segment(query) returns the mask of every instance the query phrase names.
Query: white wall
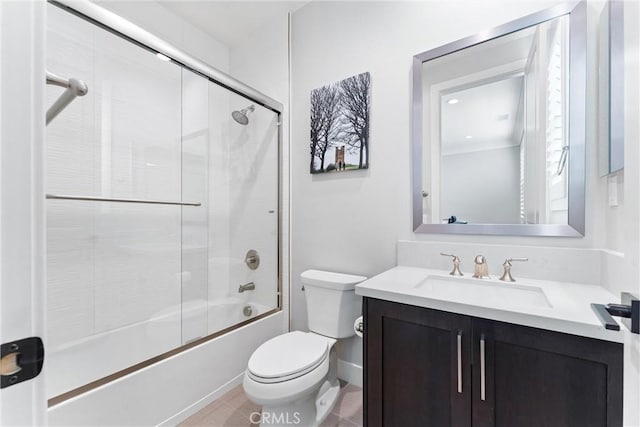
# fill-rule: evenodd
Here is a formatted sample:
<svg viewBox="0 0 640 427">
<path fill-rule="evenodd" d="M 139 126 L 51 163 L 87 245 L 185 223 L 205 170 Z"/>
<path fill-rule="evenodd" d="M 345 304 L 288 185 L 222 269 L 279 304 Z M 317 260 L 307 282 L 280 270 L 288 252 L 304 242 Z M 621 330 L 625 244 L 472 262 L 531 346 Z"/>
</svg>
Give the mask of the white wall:
<svg viewBox="0 0 640 427">
<path fill-rule="evenodd" d="M 549 238 L 492 236 L 415 235 L 411 227 L 410 173 L 410 80 L 413 55 L 479 32 L 549 6 L 556 2 L 470 1 L 441 2 L 313 2 L 294 13 L 292 23 L 292 145 L 291 152 L 292 196 L 292 278 L 311 267 L 372 276 L 394 266 L 396 261 L 396 243 L 399 239 L 446 242 L 589 248 L 601 247 L 615 227 L 604 220 L 623 217 L 618 223 L 617 236 L 611 249 L 627 251 L 630 256 L 616 260 L 628 273 L 613 285 L 609 279 L 602 282 L 613 290 L 623 288 L 638 291 L 638 175 L 633 171 L 633 184 L 624 189 L 625 205 L 623 214 L 617 214 L 621 210 L 605 212 L 606 186 L 597 175 L 597 137 L 596 102 L 587 102 L 587 126 L 586 235 L 582 238 Z M 372 85 L 371 129 L 371 166 L 368 170 L 336 175 L 309 175 L 308 170 L 309 94 L 312 89 L 364 71 L 371 71 Z M 590 2 L 588 6 L 587 99 L 594 100 L 597 94 L 596 28 L 599 8 Z M 294 329 L 306 329 L 306 313 L 303 296 L 298 286 L 292 286 L 292 316 Z M 637 143 L 637 80 L 626 103 L 631 104 L 627 145 Z M 351 344 L 342 348 L 341 358 L 361 364 L 361 341 L 353 339 Z M 636 147 L 627 151 L 628 170 L 637 168 L 640 161 Z M 634 51 L 635 65 L 630 76 L 637 76 L 637 53 Z M 626 372 L 638 372 L 636 356 L 636 367 Z M 636 12 L 632 20 L 637 28 Z"/>
<path fill-rule="evenodd" d="M 455 215 L 459 221 L 465 221 L 478 224 L 495 223 L 520 224 L 520 146 L 446 155 L 442 156 L 441 169 L 442 178 L 441 183 L 441 193 L 442 197 L 440 212 L 441 219 Z M 436 224 L 439 218 L 434 218 Z"/>
<path fill-rule="evenodd" d="M 640 4 L 636 1 L 625 1 L 624 6 L 624 41 L 625 45 L 624 76 L 625 95 L 624 104 L 624 147 L 625 153 L 624 170 L 615 175 L 615 182 L 609 177 L 600 178 L 600 207 L 603 213 L 602 237 L 600 243 L 603 249 L 601 280 L 615 295 L 622 291 L 630 291 L 640 296 L 640 174 L 638 170 L 640 163 L 640 151 L 638 144 L 640 137 L 640 83 L 637 77 L 640 73 L 640 36 L 639 32 L 640 12 Z M 640 426 L 640 409 L 637 403 L 640 399 L 640 336 L 629 336 L 625 343 L 625 425 Z M 609 206 L 609 184 L 618 190 L 617 206 Z M 590 6 L 599 14 L 603 4 L 597 3 Z"/>
<path fill-rule="evenodd" d="M 601 204 L 604 214 L 605 234 L 602 240 L 602 247 L 624 255 L 632 269 L 624 272 L 630 282 L 639 283 L 636 292 L 640 292 L 640 272 L 638 268 L 638 258 L 640 257 L 638 237 L 640 235 L 638 217 L 640 210 L 640 192 L 638 191 L 640 154 L 637 142 L 640 138 L 640 125 L 637 120 L 640 115 L 640 106 L 638 94 L 640 87 L 637 77 L 640 71 L 639 58 L 639 52 L 640 48 L 638 26 L 640 6 L 637 1 L 624 2 L 625 18 L 625 104 L 624 108 L 625 118 L 624 124 L 625 128 L 625 168 L 620 172 L 614 175 L 617 184 L 613 183 L 612 177 L 601 178 L 600 184 L 604 189 L 601 193 Z M 610 206 L 608 199 L 608 187 L 610 183 L 617 188 L 618 195 L 617 206 Z M 623 288 L 619 280 L 611 284 L 612 290 L 617 292 Z"/>
<path fill-rule="evenodd" d="M 292 22 L 292 139 L 291 156 L 292 192 L 292 278 L 297 278 L 304 269 L 315 268 L 372 276 L 396 265 L 396 242 L 400 239 L 442 240 L 444 236 L 430 235 L 413 236 L 411 225 L 410 184 L 410 85 L 412 55 L 478 32 L 543 8 L 544 4 L 533 2 L 313 2 L 293 13 Z M 309 93 L 313 89 L 368 70 L 372 80 L 370 169 L 336 175 L 310 175 L 308 171 Z M 299 285 L 292 288 L 292 325 L 294 329 L 306 329 L 306 309 Z M 361 340 L 355 338 L 341 347 L 340 358 L 361 364 Z M 464 241 L 475 241 L 475 237 L 456 237 Z M 513 242 L 523 239 L 501 238 Z M 561 244 L 565 241 L 556 239 L 555 244 Z M 572 244 L 586 245 L 581 241 Z"/>
</svg>

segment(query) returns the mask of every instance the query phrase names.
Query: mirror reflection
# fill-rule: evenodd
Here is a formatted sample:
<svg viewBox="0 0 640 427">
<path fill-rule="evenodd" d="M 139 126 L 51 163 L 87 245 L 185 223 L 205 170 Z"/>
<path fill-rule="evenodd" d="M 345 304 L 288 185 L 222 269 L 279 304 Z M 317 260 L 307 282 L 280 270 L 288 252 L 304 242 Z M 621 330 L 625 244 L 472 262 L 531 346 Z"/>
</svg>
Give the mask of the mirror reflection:
<svg viewBox="0 0 640 427">
<path fill-rule="evenodd" d="M 569 74 L 569 16 L 565 15 L 425 62 L 422 66 L 423 108 L 423 223 L 430 224 L 450 223 L 473 224 L 568 224 L 568 174 L 569 140 L 568 136 Z"/>
</svg>

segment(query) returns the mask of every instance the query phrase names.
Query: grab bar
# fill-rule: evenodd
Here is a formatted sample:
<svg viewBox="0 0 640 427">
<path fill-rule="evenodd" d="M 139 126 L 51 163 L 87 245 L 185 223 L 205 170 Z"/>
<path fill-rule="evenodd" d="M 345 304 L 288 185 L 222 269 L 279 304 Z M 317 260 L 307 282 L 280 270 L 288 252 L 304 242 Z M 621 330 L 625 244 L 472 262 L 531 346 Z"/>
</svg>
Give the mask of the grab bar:
<svg viewBox="0 0 640 427">
<path fill-rule="evenodd" d="M 46 199 L 55 200 L 66 200 L 89 201 L 105 202 L 128 203 L 154 204 L 163 205 L 192 206 L 201 206 L 201 203 L 197 202 L 185 202 L 163 201 L 143 199 L 110 198 L 101 197 L 85 196 L 60 195 L 46 194 Z"/>
<path fill-rule="evenodd" d="M 46 123 L 47 125 L 78 96 L 85 96 L 88 92 L 88 87 L 84 81 L 73 78 L 65 79 L 48 71 L 46 73 L 46 83 L 48 84 L 62 87 L 67 89 L 63 93 L 46 112 Z"/>
</svg>

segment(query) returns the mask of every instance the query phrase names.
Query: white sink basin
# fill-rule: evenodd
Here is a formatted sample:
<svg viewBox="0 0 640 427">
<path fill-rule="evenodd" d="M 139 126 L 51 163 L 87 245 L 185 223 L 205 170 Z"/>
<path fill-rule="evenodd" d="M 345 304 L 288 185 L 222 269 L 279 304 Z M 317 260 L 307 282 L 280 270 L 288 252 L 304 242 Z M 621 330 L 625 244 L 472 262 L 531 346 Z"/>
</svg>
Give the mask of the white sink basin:
<svg viewBox="0 0 640 427">
<path fill-rule="evenodd" d="M 498 283 L 484 279 L 478 279 L 446 276 L 430 275 L 414 287 L 427 297 L 448 300 L 477 305 L 523 307 L 551 308 L 552 306 L 544 292 L 540 287 L 517 284 Z"/>
</svg>

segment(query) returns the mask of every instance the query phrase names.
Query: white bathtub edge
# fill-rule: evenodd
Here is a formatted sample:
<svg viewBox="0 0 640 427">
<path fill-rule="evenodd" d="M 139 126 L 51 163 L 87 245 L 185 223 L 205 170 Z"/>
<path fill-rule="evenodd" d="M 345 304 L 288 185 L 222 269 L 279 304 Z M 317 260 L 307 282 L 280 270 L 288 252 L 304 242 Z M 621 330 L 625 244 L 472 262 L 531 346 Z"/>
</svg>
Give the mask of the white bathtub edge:
<svg viewBox="0 0 640 427">
<path fill-rule="evenodd" d="M 249 357 L 258 346 L 267 340 L 282 333 L 283 310 L 270 315 L 166 359 L 49 408 L 48 413 L 48 425 L 53 426 L 146 426 L 165 425 L 187 416 L 198 409 L 197 405 L 205 405 L 208 399 L 213 400 L 229 388 L 233 387 L 245 371 Z"/>
</svg>

